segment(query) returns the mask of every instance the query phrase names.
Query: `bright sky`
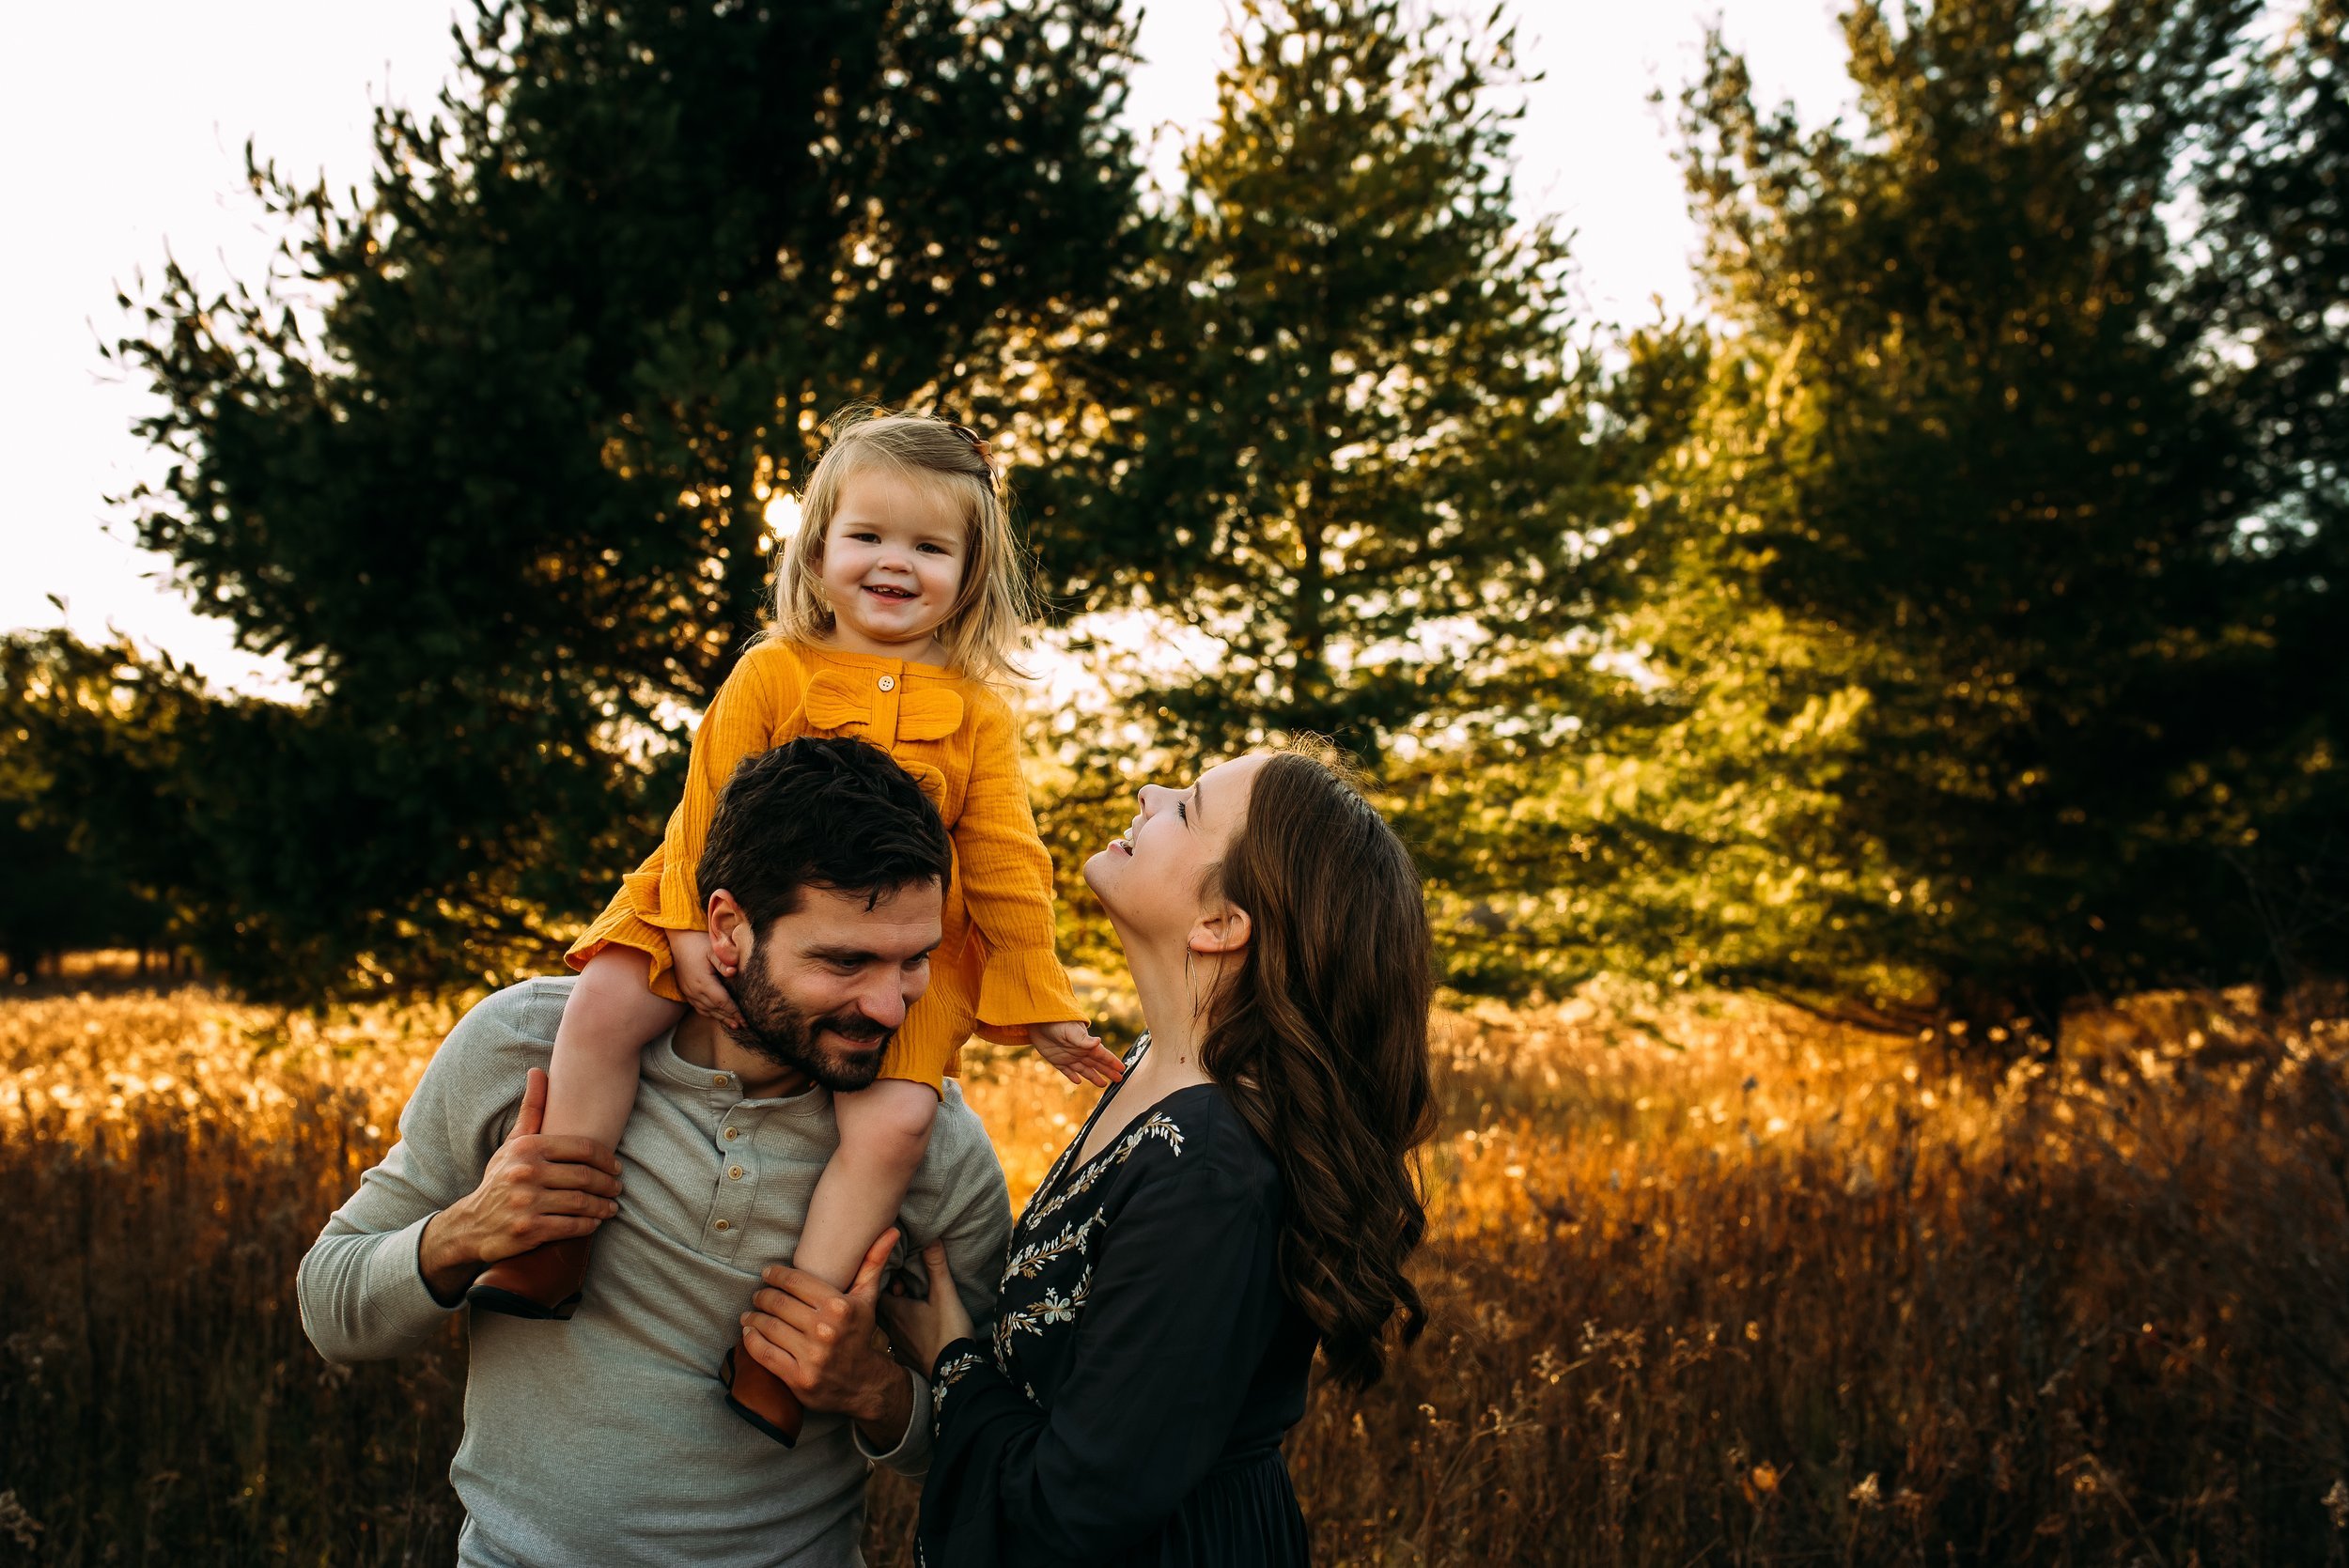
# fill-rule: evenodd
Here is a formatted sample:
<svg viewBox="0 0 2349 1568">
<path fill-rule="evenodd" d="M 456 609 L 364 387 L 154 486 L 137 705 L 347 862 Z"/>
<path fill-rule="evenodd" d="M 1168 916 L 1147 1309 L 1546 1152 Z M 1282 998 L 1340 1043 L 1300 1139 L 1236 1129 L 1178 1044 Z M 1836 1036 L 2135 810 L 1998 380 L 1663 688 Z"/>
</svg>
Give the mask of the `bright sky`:
<svg viewBox="0 0 2349 1568">
<path fill-rule="evenodd" d="M 310 0 L 87 0 L 18 8 L 0 65 L 0 144 L 13 149 L 0 199 L 16 238 L 0 256 L 0 628 L 55 626 L 61 619 L 93 639 L 115 628 L 194 663 L 215 680 L 245 691 L 281 690 L 267 664 L 232 647 L 224 624 L 193 614 L 163 578 L 167 563 L 132 548 L 106 498 L 158 472 L 152 455 L 129 429 L 147 399 L 100 360 L 99 344 L 122 334 L 115 286 L 156 270 L 167 250 L 210 286 L 260 276 L 274 240 L 241 184 L 241 150 L 247 137 L 288 172 L 322 171 L 339 188 L 367 178 L 372 101 L 426 102 L 449 71 L 449 0 L 383 0 L 322 7 Z M 1690 232 L 1672 163 L 1666 109 L 1647 101 L 1657 87 L 1669 97 L 1694 71 L 1703 22 L 1716 16 L 1749 56 L 1765 97 L 1793 97 L 1808 117 L 1832 115 L 1846 100 L 1831 0 L 1516 0 L 1523 64 L 1545 78 L 1529 89 L 1517 188 L 1527 215 L 1553 214 L 1573 231 L 1591 313 L 1622 322 L 1688 308 Z M 1129 112 L 1138 127 L 1194 127 L 1212 114 L 1221 0 L 1151 0 Z M 1441 9 L 1482 14 L 1482 0 L 1439 0 Z"/>
</svg>

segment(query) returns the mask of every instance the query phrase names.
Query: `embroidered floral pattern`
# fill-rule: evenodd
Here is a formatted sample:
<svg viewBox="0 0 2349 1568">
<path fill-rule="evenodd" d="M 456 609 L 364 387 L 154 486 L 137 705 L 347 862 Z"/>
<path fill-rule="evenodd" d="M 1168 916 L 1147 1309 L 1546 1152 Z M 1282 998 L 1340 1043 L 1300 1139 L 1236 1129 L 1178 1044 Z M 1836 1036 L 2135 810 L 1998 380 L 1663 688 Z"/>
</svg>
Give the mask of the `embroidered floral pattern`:
<svg viewBox="0 0 2349 1568">
<path fill-rule="evenodd" d="M 975 1351 L 965 1351 L 941 1363 L 934 1369 L 932 1379 L 932 1421 L 934 1438 L 940 1430 L 947 1396 L 955 1385 L 971 1373 L 989 1364 L 988 1359 Z"/>
<path fill-rule="evenodd" d="M 1102 1177 L 1117 1168 L 1149 1139 L 1162 1139 L 1175 1157 L 1180 1157 L 1184 1138 L 1176 1123 L 1163 1111 L 1154 1112 L 1127 1133 L 1112 1149 L 1097 1158 L 1065 1188 L 1057 1191 L 1043 1188 L 1023 1216 L 1019 1230 L 1037 1229 L 1042 1221 L 1087 1191 Z"/>
<path fill-rule="evenodd" d="M 1074 1324 L 1089 1299 L 1093 1272 L 1090 1248 L 1108 1219 L 1098 1209 L 1080 1219 L 1061 1212 L 1098 1188 L 1101 1180 L 1155 1140 L 1163 1143 L 1174 1157 L 1182 1156 L 1185 1136 L 1177 1123 L 1164 1111 L 1151 1111 L 1091 1161 L 1077 1169 L 1076 1157 L 1101 1113 L 1098 1108 L 1073 1141 L 1062 1151 L 1005 1244 L 1004 1288 L 992 1335 L 993 1358 L 1007 1379 L 1017 1382 L 1032 1405 L 1043 1405 L 1031 1380 L 1022 1379 L 1017 1344 L 1049 1339 L 1048 1329 Z M 1139 1062 L 1150 1043 L 1145 1035 L 1123 1060 L 1129 1070 Z M 1056 1215 L 1062 1215 L 1057 1233 L 1047 1234 L 1045 1225 Z"/>
<path fill-rule="evenodd" d="M 1073 1160 L 1085 1137 L 1091 1130 L 1093 1117 L 1089 1117 L 1080 1131 L 1079 1136 L 1066 1146 L 1050 1167 L 1036 1191 L 1040 1193 L 1049 1192 Z M 1149 1047 L 1151 1036 L 1145 1032 L 1122 1059 L 1122 1064 L 1128 1073 L 1132 1070 Z M 1100 1107 L 1097 1107 L 1094 1117 L 1098 1117 Z"/>
<path fill-rule="evenodd" d="M 1101 1216 L 1097 1212 L 1078 1226 L 1064 1225 L 1057 1235 L 1049 1240 L 1036 1242 L 1013 1250 L 1006 1260 L 1004 1278 L 1034 1278 L 1054 1259 L 1073 1252 L 1081 1256 L 1089 1251 L 1090 1234 L 1101 1223 Z"/>
<path fill-rule="evenodd" d="M 997 1361 L 1008 1365 L 1014 1334 L 1023 1331 L 1040 1336 L 1048 1324 L 1072 1323 L 1089 1297 L 1092 1270 L 1088 1265 L 1066 1298 L 1048 1287 L 1034 1302 L 1003 1312 L 997 1320 L 994 1338 Z"/>
</svg>

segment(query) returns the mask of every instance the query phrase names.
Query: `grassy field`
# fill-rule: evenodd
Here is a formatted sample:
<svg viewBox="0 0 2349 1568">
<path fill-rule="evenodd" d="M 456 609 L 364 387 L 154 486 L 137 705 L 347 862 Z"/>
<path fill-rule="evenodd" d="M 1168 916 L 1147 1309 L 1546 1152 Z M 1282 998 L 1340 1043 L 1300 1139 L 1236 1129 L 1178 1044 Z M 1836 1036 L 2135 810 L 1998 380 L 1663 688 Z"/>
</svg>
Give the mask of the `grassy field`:
<svg viewBox="0 0 2349 1568">
<path fill-rule="evenodd" d="M 1442 1131 L 1428 1161 L 1437 1231 L 1423 1265 L 1439 1321 L 1394 1377 L 1361 1398 L 1320 1391 L 1288 1450 L 1326 1564 L 1991 1563 L 2207 1565 L 2344 1562 L 2349 1533 L 2349 1025 L 2339 1017 L 2259 1017 L 2207 999 L 2152 1001 L 2082 1023 L 2060 1061 L 1996 1068 L 1745 1003 L 1686 1001 L 1658 1013 L 1589 997 L 1552 1010 L 1450 1013 L 1440 1029 Z M 445 1480 L 464 1362 L 461 1333 L 400 1365 L 328 1368 L 302 1338 L 290 1294 L 296 1258 L 387 1140 L 405 1094 L 448 1020 L 429 1011 L 318 1020 L 226 1003 L 200 990 L 121 990 L 0 1001 L 0 1563 L 446 1563 L 459 1517 Z M 1023 1198 L 1084 1105 L 1025 1060 L 973 1063 L 970 1090 Z M 911 1489 L 877 1481 L 868 1549 L 875 1564 L 905 1563 Z"/>
</svg>

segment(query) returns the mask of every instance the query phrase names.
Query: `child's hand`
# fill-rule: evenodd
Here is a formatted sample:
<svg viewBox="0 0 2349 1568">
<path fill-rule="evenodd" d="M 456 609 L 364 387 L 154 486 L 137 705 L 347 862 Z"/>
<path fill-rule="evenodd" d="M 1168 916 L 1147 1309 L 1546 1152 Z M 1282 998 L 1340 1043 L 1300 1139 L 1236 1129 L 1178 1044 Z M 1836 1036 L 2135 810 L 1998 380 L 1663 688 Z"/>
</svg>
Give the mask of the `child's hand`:
<svg viewBox="0 0 2349 1568">
<path fill-rule="evenodd" d="M 711 944 L 706 933 L 698 930 L 674 930 L 667 932 L 677 985 L 688 1002 L 698 1012 L 729 1029 L 739 1030 L 744 1027 L 738 1006 L 723 983 L 711 954 Z"/>
<path fill-rule="evenodd" d="M 1082 1020 L 1028 1025 L 1028 1039 L 1041 1056 L 1071 1081 L 1104 1087 L 1121 1080 L 1124 1076 L 1123 1063 L 1096 1038 Z"/>
</svg>

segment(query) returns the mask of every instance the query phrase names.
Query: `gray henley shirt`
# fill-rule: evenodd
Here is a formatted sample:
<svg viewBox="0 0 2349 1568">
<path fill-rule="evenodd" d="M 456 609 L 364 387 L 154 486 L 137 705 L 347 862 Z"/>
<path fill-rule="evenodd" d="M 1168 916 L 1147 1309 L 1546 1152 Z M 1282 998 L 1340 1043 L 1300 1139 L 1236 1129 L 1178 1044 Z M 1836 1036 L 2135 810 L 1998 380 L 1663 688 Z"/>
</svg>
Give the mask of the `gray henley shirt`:
<svg viewBox="0 0 2349 1568">
<path fill-rule="evenodd" d="M 450 1476 L 467 1513 L 459 1561 L 486 1568 L 691 1562 L 719 1568 L 860 1564 L 863 1490 L 871 1461 L 917 1476 L 926 1467 L 930 1421 L 926 1382 L 910 1373 L 914 1414 L 894 1451 L 873 1453 L 846 1418 L 811 1412 L 795 1449 L 776 1445 L 728 1411 L 714 1374 L 765 1265 L 791 1257 L 813 1187 L 837 1142 L 830 1095 L 819 1088 L 787 1098 L 744 1099 L 736 1076 L 686 1063 L 664 1035 L 645 1049 L 638 1096 L 618 1149 L 624 1189 L 619 1215 L 599 1228 L 585 1299 L 568 1323 L 473 1314 L 462 1438 Z M 570 979 L 534 979 L 493 995 L 466 1014 L 434 1056 L 399 1120 L 400 1139 L 330 1220 L 299 1268 L 298 1295 L 304 1329 L 323 1357 L 340 1362 L 393 1358 L 421 1345 L 449 1316 L 422 1280 L 417 1254 L 426 1221 L 474 1188 L 517 1116 L 527 1068 L 546 1065 Z M 902 1213 L 911 1248 L 942 1237 L 959 1291 L 975 1322 L 988 1320 L 1010 1220 L 1004 1180 L 981 1124 L 951 1081 Z"/>
</svg>

